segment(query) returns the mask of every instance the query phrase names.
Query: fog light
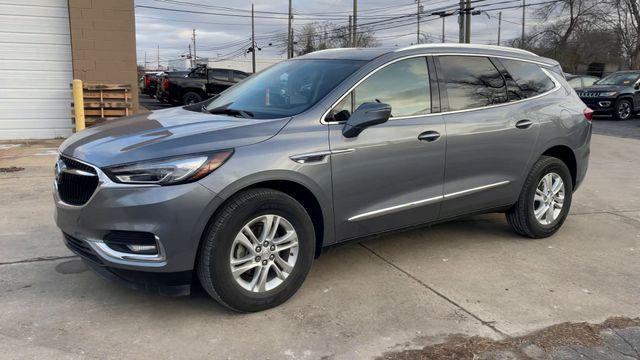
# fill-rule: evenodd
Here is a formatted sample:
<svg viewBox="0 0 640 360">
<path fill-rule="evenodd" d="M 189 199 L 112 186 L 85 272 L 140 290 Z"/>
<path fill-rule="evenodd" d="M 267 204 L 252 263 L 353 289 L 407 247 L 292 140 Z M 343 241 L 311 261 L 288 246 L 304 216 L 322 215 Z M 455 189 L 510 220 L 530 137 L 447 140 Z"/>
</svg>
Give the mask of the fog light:
<svg viewBox="0 0 640 360">
<path fill-rule="evenodd" d="M 597 104 L 601 107 L 609 107 L 611 105 L 611 101 L 601 101 Z"/>
<path fill-rule="evenodd" d="M 157 247 L 154 245 L 132 245 L 130 244 L 125 246 L 134 253 L 141 254 L 157 254 Z"/>
</svg>

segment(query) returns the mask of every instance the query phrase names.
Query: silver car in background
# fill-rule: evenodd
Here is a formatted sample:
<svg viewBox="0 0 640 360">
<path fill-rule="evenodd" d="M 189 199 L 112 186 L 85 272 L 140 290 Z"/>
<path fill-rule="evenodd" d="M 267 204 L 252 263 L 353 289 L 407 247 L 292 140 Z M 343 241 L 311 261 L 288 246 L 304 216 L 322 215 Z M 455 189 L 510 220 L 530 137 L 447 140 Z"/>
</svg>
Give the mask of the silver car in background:
<svg viewBox="0 0 640 360">
<path fill-rule="evenodd" d="M 88 129 L 69 138 L 61 145 L 54 187 L 57 225 L 63 232 L 66 245 L 103 277 L 120 281 L 129 286 L 169 294 L 186 294 L 195 278 L 214 299 L 236 311 L 258 311 L 282 304 L 298 290 L 322 248 L 344 241 L 430 224 L 476 213 L 503 212 L 516 233 L 532 239 L 550 236 L 560 229 L 569 211 L 573 194 L 587 173 L 592 114 L 567 83 L 557 62 L 522 50 L 478 45 L 429 44 L 397 49 L 335 49 L 316 52 L 277 64 L 203 103 L 139 115 Z"/>
</svg>

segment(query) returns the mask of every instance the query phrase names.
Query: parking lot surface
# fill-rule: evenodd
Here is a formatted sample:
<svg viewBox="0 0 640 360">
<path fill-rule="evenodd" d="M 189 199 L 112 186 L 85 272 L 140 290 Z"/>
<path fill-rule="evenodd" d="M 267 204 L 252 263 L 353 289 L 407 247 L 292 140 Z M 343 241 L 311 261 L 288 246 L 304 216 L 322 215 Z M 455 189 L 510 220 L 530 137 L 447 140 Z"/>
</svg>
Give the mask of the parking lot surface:
<svg viewBox="0 0 640 360">
<path fill-rule="evenodd" d="M 497 340 L 508 339 L 563 322 L 600 322 L 612 316 L 639 317 L 640 309 L 640 140 L 596 134 L 592 140 L 592 152 L 587 180 L 575 195 L 571 213 L 561 231 L 549 239 L 527 240 L 512 233 L 502 214 L 476 216 L 444 224 L 381 237 L 329 249 L 314 264 L 310 275 L 296 296 L 280 307 L 255 314 L 235 314 L 221 307 L 200 291 L 189 297 L 170 298 L 128 290 L 98 278 L 64 247 L 60 233 L 54 224 L 51 186 L 57 141 L 26 144 L 0 143 L 0 339 L 0 357 L 15 358 L 47 357 L 52 358 L 160 358 L 308 359 L 331 358 L 342 359 L 369 358 L 443 342 L 453 333 Z M 617 130 L 615 122 L 596 124 L 596 133 L 629 134 L 628 130 Z"/>
</svg>

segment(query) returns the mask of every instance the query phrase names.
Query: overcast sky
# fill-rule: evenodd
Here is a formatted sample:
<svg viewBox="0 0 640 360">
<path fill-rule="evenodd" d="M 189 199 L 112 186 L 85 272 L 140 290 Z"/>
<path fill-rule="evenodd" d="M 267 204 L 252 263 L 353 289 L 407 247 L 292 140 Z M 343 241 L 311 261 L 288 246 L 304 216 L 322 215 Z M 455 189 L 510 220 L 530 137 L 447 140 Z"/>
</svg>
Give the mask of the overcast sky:
<svg viewBox="0 0 640 360">
<path fill-rule="evenodd" d="M 157 48 L 159 44 L 161 64 L 187 53 L 193 28 L 197 29 L 197 40 L 198 56 L 211 58 L 222 57 L 249 45 L 251 30 L 251 17 L 227 16 L 169 11 L 144 7 L 168 8 L 201 12 L 250 15 L 251 0 L 136 0 L 136 26 L 138 64 L 144 64 L 145 52 L 150 67 L 155 67 L 157 59 Z M 276 45 L 286 33 L 287 25 L 286 15 L 263 12 L 287 13 L 289 3 L 285 0 L 270 1 L 254 0 L 257 43 L 263 49 L 257 53 L 258 57 L 271 58 L 281 57 L 282 48 Z M 327 19 L 336 24 L 346 24 L 352 11 L 353 0 L 293 0 L 294 30 L 319 18 Z M 414 0 L 358 0 L 358 24 L 379 21 L 384 17 L 415 13 L 417 8 Z M 386 26 L 395 28 L 378 30 L 374 33 L 383 46 L 402 46 L 416 43 L 416 33 L 415 16 L 410 20 L 399 20 Z M 498 10 L 472 16 L 472 43 L 496 44 L 498 29 Z M 503 9 L 502 40 L 519 37 L 521 30 L 521 9 Z M 442 30 L 442 21 L 427 15 L 421 23 L 421 31 L 430 36 L 433 42 L 440 42 Z M 443 8 L 456 8 L 457 0 L 422 0 L 425 14 Z M 446 17 L 446 41 L 458 42 L 457 16 Z M 517 6 L 521 0 L 484 0 L 476 4 L 483 4 L 484 9 Z M 232 12 L 206 6 L 219 6 L 246 9 L 246 13 Z M 533 14 L 534 6 L 527 10 L 528 26 L 536 24 Z"/>
</svg>

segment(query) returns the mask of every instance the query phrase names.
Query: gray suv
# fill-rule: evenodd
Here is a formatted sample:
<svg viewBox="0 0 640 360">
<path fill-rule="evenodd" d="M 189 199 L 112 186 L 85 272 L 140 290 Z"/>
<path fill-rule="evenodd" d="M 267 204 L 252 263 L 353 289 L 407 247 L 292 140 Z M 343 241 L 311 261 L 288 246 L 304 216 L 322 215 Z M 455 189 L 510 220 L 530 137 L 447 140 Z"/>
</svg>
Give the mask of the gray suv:
<svg viewBox="0 0 640 360">
<path fill-rule="evenodd" d="M 72 136 L 61 145 L 54 186 L 55 218 L 67 246 L 103 277 L 120 281 L 129 286 L 169 294 L 187 294 L 195 278 L 214 299 L 236 311 L 258 311 L 283 303 L 298 290 L 322 248 L 348 240 L 430 224 L 476 213 L 503 212 L 516 233 L 531 238 L 549 237 L 560 228 L 568 214 L 572 197 L 587 171 L 592 114 L 567 83 L 557 62 L 522 50 L 487 46 L 417 45 L 401 49 L 335 49 L 316 52 L 276 64 L 203 103 L 149 113 L 107 123 Z"/>
</svg>

